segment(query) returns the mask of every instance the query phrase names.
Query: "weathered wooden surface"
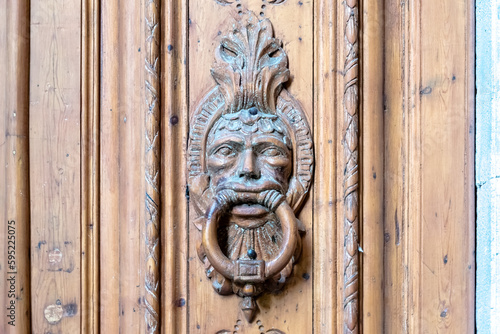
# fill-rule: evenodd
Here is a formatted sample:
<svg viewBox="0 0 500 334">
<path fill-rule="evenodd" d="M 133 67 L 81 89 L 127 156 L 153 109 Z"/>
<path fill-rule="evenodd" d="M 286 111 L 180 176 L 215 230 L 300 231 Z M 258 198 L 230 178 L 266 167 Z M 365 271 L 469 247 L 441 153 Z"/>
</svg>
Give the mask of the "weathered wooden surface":
<svg viewBox="0 0 500 334">
<path fill-rule="evenodd" d="M 474 70 L 473 2 L 449 0 L 437 2 L 424 0 L 420 2 L 391 2 L 386 5 L 385 54 L 385 191 L 385 283 L 384 287 L 386 308 L 385 317 L 385 331 L 392 333 L 470 333 L 474 332 L 474 167 L 473 161 L 474 109 Z"/>
<path fill-rule="evenodd" d="M 101 28 L 100 131 L 100 267 L 100 331 L 104 333 L 110 329 L 124 333 L 145 333 L 144 299 L 145 289 L 144 284 L 146 271 L 145 238 L 145 199 L 145 165 L 144 161 L 145 133 L 145 105 L 144 84 L 145 78 L 144 31 L 143 4 L 139 2 L 102 1 L 101 6 Z"/>
<path fill-rule="evenodd" d="M 99 111 L 99 78 L 100 72 L 99 23 L 99 0 L 87 0 L 82 3 L 82 54 L 81 73 L 82 77 L 81 98 L 82 109 L 81 126 L 82 131 L 81 140 L 82 151 L 81 182 L 81 243 L 82 247 L 81 256 L 82 283 L 81 287 L 82 295 L 81 313 L 82 317 L 81 328 L 81 333 L 98 333 L 99 329 L 99 250 L 99 233 L 100 229 L 99 220 L 100 205 L 99 200 L 99 130 L 100 126 Z"/>
<path fill-rule="evenodd" d="M 80 331 L 81 311 L 81 288 L 80 255 L 81 250 L 80 221 L 81 216 L 80 197 L 81 132 L 80 83 L 81 40 L 73 37 L 81 35 L 81 1 L 68 1 L 64 3 L 53 1 L 31 1 L 31 15 L 30 54 L 37 55 L 29 58 L 30 70 L 29 152 L 30 168 L 29 174 L 31 204 L 30 208 L 31 279 L 32 330 L 42 332 L 76 332 Z"/>
<path fill-rule="evenodd" d="M 361 90 L 362 94 L 361 107 L 361 197 L 361 213 L 362 249 L 361 260 L 362 270 L 361 303 L 362 333 L 384 333 L 383 324 L 385 312 L 392 312 L 384 308 L 384 256 L 384 181 L 385 177 L 384 162 L 384 135 L 384 62 L 384 8 L 383 3 L 376 1 L 364 1 L 362 15 L 362 40 L 361 51 L 362 55 Z"/>
<path fill-rule="evenodd" d="M 336 69 L 342 67 L 342 61 L 335 51 L 337 46 L 336 39 L 337 33 L 343 30 L 341 24 L 332 24 L 340 21 L 336 18 L 343 13 L 337 9 L 337 0 L 317 1 L 314 14 L 314 19 L 317 24 L 314 28 L 316 49 L 314 74 L 315 90 L 314 101 L 315 109 L 313 130 L 314 134 L 316 163 L 313 194 L 314 210 L 313 222 L 314 256 L 313 263 L 314 295 L 313 310 L 314 314 L 313 323 L 313 329 L 315 333 L 327 332 L 336 333 L 342 328 L 343 320 L 338 310 L 342 302 L 342 289 L 336 282 L 342 282 L 342 265 L 338 258 L 342 256 L 343 248 L 343 243 L 339 237 L 344 229 L 340 228 L 343 219 L 336 214 L 341 208 L 341 202 L 336 199 L 342 198 L 341 167 L 337 162 L 341 157 L 341 123 L 335 120 L 342 107 L 342 99 L 338 97 L 343 88 L 338 84 L 342 79 L 341 75 L 337 75 Z M 325 290 L 325 286 L 332 287 Z"/>
<path fill-rule="evenodd" d="M 343 176 L 343 225 L 344 231 L 343 270 L 343 327 L 342 332 L 346 334 L 360 333 L 359 311 L 360 307 L 360 276 L 362 268 L 360 264 L 360 241 L 361 237 L 360 220 L 360 201 L 359 197 L 360 191 L 360 148 L 359 144 L 360 122 L 360 111 L 359 107 L 360 99 L 360 38 L 359 34 L 360 26 L 359 12 L 360 6 L 357 0 L 342 1 L 344 15 L 342 19 L 344 38 L 341 56 L 344 60 L 343 72 L 342 115 L 343 124 L 342 133 L 343 155 L 341 160 Z"/>
<path fill-rule="evenodd" d="M 0 302 L 2 313 L 0 324 L 0 333 L 31 333 L 30 316 L 31 307 L 30 287 L 30 219 L 29 158 L 29 145 L 28 141 L 29 123 L 29 57 L 29 5 L 29 1 L 7 1 L 0 6 L 0 45 L 4 46 L 0 50 L 0 104 L 2 112 L 0 116 L 0 164 L 2 171 L 0 178 L 0 244 L 2 248 L 0 252 Z"/>
<path fill-rule="evenodd" d="M 160 299 L 161 289 L 161 279 L 160 274 L 161 260 L 160 256 L 161 252 L 161 225 L 160 221 L 162 208 L 160 187 L 162 175 L 161 168 L 161 135 L 160 131 L 161 121 L 161 61 L 160 57 L 161 45 L 161 3 L 156 0 L 147 0 L 144 7 L 145 37 L 144 43 L 145 75 L 144 89 L 145 101 L 144 107 L 145 137 L 145 192 L 144 196 L 145 208 L 145 268 L 144 281 L 145 293 L 144 297 L 146 328 L 146 333 L 159 333 L 161 326 L 160 317 L 161 303 Z"/>
<path fill-rule="evenodd" d="M 471 1 L 374 2 L 347 0 L 295 1 L 225 0 L 189 1 L 161 1 L 158 60 L 161 64 L 159 102 L 161 161 L 160 197 L 160 333 L 273 333 L 272 328 L 288 333 L 342 333 L 345 329 L 344 297 L 345 221 L 344 181 L 346 133 L 344 112 L 348 45 L 344 38 L 353 26 L 346 24 L 346 7 L 358 3 L 360 32 L 359 183 L 358 217 L 360 245 L 358 285 L 359 333 L 473 333 L 474 260 L 473 115 L 473 5 Z M 146 1 L 36 1 L 8 1 L 2 8 L 0 56 L 4 113 L 0 120 L 0 129 L 6 138 L 0 142 L 0 164 L 7 172 L 0 177 L 0 217 L 5 223 L 15 215 L 17 229 L 18 292 L 16 329 L 0 323 L 0 332 L 24 333 L 33 332 L 93 333 L 115 331 L 140 334 L 147 331 L 145 314 L 147 241 L 145 191 L 147 111 L 146 80 Z M 192 211 L 187 180 L 186 152 L 190 118 L 197 104 L 214 84 L 210 74 L 217 42 L 231 20 L 247 9 L 270 19 L 287 52 L 291 79 L 285 86 L 305 110 L 315 141 L 315 165 L 313 186 L 298 218 L 306 225 L 302 255 L 282 293 L 262 295 L 258 301 L 260 310 L 252 324 L 247 323 L 235 297 L 215 294 L 195 251 L 201 234 L 189 221 Z M 0 303 L 8 302 L 5 280 L 8 248 L 0 250 Z M 7 224 L 1 224 L 0 245 L 7 240 Z"/>
<path fill-rule="evenodd" d="M 163 2 L 162 9 L 162 22 L 163 30 L 161 42 L 163 46 L 163 50 L 161 59 L 163 71 L 163 87 L 161 99 L 162 111 L 162 128 L 161 135 L 163 179 L 161 184 L 162 192 L 162 251 L 161 273 L 162 277 L 162 333 L 187 333 L 187 323 L 188 315 L 187 311 L 188 287 L 186 283 L 188 263 L 188 222 L 187 203 L 189 194 L 186 185 L 186 179 L 187 175 L 185 154 L 187 147 L 188 120 L 187 103 L 187 36 L 188 32 L 186 28 L 188 23 L 187 10 L 187 3 L 183 0 Z"/>
</svg>

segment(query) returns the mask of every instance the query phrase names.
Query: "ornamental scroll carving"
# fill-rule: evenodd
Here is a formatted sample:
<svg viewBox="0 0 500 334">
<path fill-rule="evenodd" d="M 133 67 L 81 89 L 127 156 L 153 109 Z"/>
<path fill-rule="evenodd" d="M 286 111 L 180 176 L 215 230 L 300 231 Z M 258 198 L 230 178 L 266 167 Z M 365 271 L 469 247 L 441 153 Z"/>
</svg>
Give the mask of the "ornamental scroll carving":
<svg viewBox="0 0 500 334">
<path fill-rule="evenodd" d="M 160 333 L 160 327 L 160 214 L 161 210 L 160 205 L 160 109 L 159 93 L 160 89 L 160 30 L 159 17 L 160 4 L 158 0 L 147 0 L 145 4 L 145 101 L 146 116 L 145 121 L 146 126 L 145 137 L 145 178 L 146 182 L 145 205 L 145 231 L 145 244 L 146 270 L 144 278 L 145 294 L 144 300 L 145 310 L 146 333 Z"/>
<path fill-rule="evenodd" d="M 359 45 L 358 41 L 359 27 L 359 9 L 357 0 L 349 0 L 344 2 L 345 35 L 344 42 L 344 53 L 345 57 L 344 70 L 344 85 L 343 108 L 344 112 L 343 139 L 344 154 L 343 158 L 344 170 L 343 180 L 344 224 L 344 271 L 343 294 L 344 318 L 344 334 L 354 334 L 359 333 L 359 269 L 360 265 L 359 252 L 359 235 L 360 231 L 359 210 L 359 128 Z"/>
<path fill-rule="evenodd" d="M 198 248 L 198 254 L 216 292 L 223 295 L 235 294 L 242 298 L 240 306 L 247 320 L 251 322 L 257 310 L 255 299 L 262 293 L 276 291 L 282 288 L 301 252 L 301 237 L 306 230 L 296 216 L 310 187 L 313 169 L 313 144 L 307 119 L 300 105 L 282 85 L 289 80 L 288 60 L 280 41 L 274 37 L 271 22 L 267 19 L 260 20 L 253 12 L 245 12 L 218 44 L 211 73 L 216 85 L 201 101 L 192 118 L 188 151 L 188 166 L 190 195 L 195 213 L 191 219 L 203 236 Z"/>
</svg>

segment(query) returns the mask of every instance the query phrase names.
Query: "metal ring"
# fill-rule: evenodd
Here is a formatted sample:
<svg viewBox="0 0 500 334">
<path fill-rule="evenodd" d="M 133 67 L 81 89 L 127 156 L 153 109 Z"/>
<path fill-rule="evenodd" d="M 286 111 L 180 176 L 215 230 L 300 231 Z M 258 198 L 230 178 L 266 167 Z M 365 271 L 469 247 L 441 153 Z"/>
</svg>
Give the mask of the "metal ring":
<svg viewBox="0 0 500 334">
<path fill-rule="evenodd" d="M 224 255 L 218 243 L 217 232 L 218 222 L 222 215 L 224 206 L 215 200 L 208 211 L 206 223 L 202 231 L 202 243 L 207 257 L 214 269 L 228 279 L 234 280 L 234 275 L 235 261 L 230 259 Z M 271 260 L 265 263 L 265 279 L 275 276 L 288 264 L 294 254 L 297 242 L 297 227 L 296 218 L 293 211 L 285 199 L 277 208 L 275 212 L 280 221 L 283 233 L 283 238 L 279 253 Z"/>
</svg>

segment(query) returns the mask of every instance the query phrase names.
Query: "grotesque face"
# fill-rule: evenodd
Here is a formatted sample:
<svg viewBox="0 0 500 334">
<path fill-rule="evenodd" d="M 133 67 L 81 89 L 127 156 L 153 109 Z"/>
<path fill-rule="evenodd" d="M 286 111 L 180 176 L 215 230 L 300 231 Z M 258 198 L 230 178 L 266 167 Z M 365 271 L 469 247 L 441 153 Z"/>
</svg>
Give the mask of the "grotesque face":
<svg viewBox="0 0 500 334">
<path fill-rule="evenodd" d="M 283 124 L 276 116 L 259 112 L 256 108 L 249 108 L 234 114 L 224 115 L 214 126 L 207 139 L 207 168 L 211 180 L 211 184 L 217 192 L 225 189 L 229 189 L 242 193 L 259 193 L 266 190 L 274 189 L 285 195 L 288 189 L 288 184 L 292 168 L 291 160 L 292 156 L 290 139 Z"/>
</svg>

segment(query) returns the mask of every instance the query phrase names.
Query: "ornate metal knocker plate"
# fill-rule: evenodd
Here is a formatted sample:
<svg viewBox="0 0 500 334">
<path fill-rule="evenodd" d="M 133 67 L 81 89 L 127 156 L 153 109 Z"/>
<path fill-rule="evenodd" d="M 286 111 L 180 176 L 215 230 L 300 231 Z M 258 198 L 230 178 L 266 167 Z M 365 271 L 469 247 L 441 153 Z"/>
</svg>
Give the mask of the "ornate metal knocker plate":
<svg viewBox="0 0 500 334">
<path fill-rule="evenodd" d="M 190 193 L 197 216 L 193 222 L 202 233 L 202 241 L 197 251 L 215 290 L 220 294 L 236 294 L 244 298 L 240 305 L 248 321 L 252 321 L 256 309 L 255 298 L 261 293 L 280 289 L 292 272 L 293 265 L 301 251 L 301 235 L 306 231 L 296 215 L 309 189 L 313 170 L 313 144 L 308 123 L 300 104 L 281 85 L 289 79 L 287 57 L 279 40 L 273 37 L 272 25 L 268 19 L 259 20 L 255 14 L 247 11 L 233 26 L 229 33 L 222 38 L 216 50 L 216 57 L 211 73 L 217 84 L 202 100 L 196 109 L 191 122 L 188 161 Z"/>
</svg>

